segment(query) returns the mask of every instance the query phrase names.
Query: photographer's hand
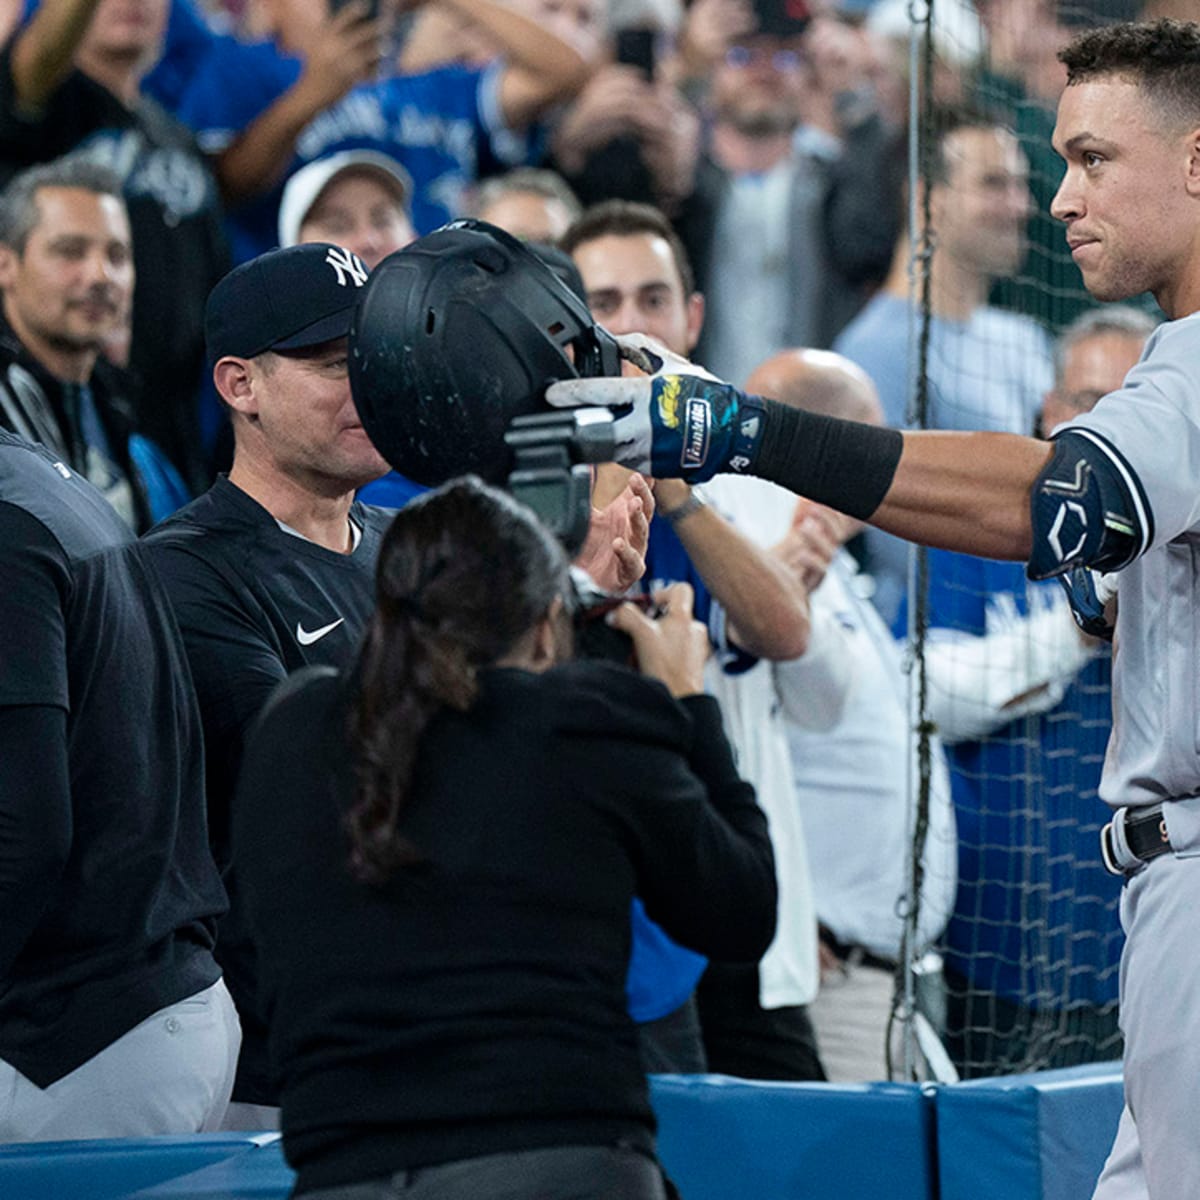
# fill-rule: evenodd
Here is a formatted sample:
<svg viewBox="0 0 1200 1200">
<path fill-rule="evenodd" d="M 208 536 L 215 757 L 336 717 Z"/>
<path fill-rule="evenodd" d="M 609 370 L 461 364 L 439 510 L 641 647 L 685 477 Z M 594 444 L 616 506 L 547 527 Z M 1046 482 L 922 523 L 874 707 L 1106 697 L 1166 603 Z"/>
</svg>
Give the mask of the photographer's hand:
<svg viewBox="0 0 1200 1200">
<path fill-rule="evenodd" d="M 642 674 L 661 681 L 676 699 L 703 692 L 704 666 L 710 652 L 710 645 L 706 628 L 692 617 L 693 593 L 691 586 L 685 583 L 677 583 L 654 595 L 654 599 L 662 611 L 659 617 L 651 619 L 633 604 L 625 603 L 613 611 L 607 619 L 612 626 L 629 636 L 633 643 L 638 667 Z"/>
<path fill-rule="evenodd" d="M 588 536 L 583 547 L 575 560 L 575 565 L 585 570 L 604 591 L 615 593 L 624 592 L 641 578 L 645 570 L 645 555 L 649 538 L 649 521 L 654 512 L 655 500 L 648 483 L 640 474 L 630 474 L 623 490 L 601 508 L 593 507 Z"/>
<path fill-rule="evenodd" d="M 750 473 L 765 423 L 765 405 L 760 398 L 746 395 L 643 334 L 618 336 L 626 362 L 645 364 L 653 373 L 637 372 L 619 377 L 592 377 L 556 382 L 546 392 L 546 401 L 554 407 L 595 406 L 627 411 L 615 411 L 616 462 L 654 477 L 685 479 L 689 483 L 703 482 L 723 471 Z"/>
</svg>

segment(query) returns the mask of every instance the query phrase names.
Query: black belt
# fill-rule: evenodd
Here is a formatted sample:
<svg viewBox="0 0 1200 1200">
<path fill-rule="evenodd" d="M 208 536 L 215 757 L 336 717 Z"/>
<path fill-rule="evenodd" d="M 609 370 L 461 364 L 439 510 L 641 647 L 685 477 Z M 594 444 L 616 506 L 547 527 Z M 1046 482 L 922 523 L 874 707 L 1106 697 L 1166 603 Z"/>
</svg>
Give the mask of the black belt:
<svg viewBox="0 0 1200 1200">
<path fill-rule="evenodd" d="M 1150 806 L 1123 809 L 1122 817 L 1125 842 L 1131 854 L 1142 862 L 1147 862 L 1172 850 L 1162 804 L 1155 804 Z M 1113 838 L 1113 824 L 1110 820 L 1103 828 L 1100 835 L 1102 859 L 1107 870 L 1112 874 L 1124 875 L 1134 868 L 1122 868 L 1116 861 Z"/>
<path fill-rule="evenodd" d="M 850 966 L 861 966 L 894 974 L 898 965 L 897 961 L 880 957 L 861 945 L 841 943 L 826 926 L 819 925 L 819 939 L 841 963 Z"/>
</svg>

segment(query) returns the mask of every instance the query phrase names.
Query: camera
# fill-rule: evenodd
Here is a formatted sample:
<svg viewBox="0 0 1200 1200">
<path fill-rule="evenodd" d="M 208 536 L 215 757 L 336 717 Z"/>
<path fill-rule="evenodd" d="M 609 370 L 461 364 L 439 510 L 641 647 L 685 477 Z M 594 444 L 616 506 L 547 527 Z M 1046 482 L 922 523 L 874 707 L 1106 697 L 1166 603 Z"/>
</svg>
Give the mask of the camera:
<svg viewBox="0 0 1200 1200">
<path fill-rule="evenodd" d="M 531 414 L 514 418 L 503 435 L 514 463 L 504 486 L 514 497 L 531 508 L 571 554 L 579 551 L 587 537 L 591 514 L 591 464 L 611 460 L 614 444 L 612 414 L 606 410 L 585 409 Z"/>
<path fill-rule="evenodd" d="M 627 635 L 609 625 L 605 619 L 609 613 L 627 601 L 639 606 L 652 618 L 661 615 L 661 611 L 650 596 L 640 594 L 614 596 L 600 589 L 585 572 L 572 567 L 571 578 L 575 604 L 573 615 L 576 653 L 578 657 L 607 661 L 635 668 L 637 664 L 632 641 Z"/>
</svg>

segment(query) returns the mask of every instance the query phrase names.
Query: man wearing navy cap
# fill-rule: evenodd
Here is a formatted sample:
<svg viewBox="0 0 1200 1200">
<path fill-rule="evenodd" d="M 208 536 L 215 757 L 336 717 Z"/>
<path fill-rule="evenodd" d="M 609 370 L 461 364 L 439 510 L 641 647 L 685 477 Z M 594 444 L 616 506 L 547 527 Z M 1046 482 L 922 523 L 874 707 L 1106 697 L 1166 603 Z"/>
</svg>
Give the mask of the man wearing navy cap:
<svg viewBox="0 0 1200 1200">
<path fill-rule="evenodd" d="M 200 703 L 205 735 L 210 838 L 230 896 L 231 910 L 219 927 L 218 955 L 243 1022 L 243 1046 L 227 1128 L 262 1128 L 276 1123 L 276 1093 L 267 1071 L 266 1032 L 254 1006 L 255 956 L 244 922 L 229 839 L 231 801 L 246 734 L 273 687 L 289 673 L 308 664 L 345 665 L 374 605 L 374 561 L 391 513 L 355 502 L 355 490 L 388 468 L 365 434 L 352 401 L 347 371 L 347 339 L 356 298 L 368 272 L 358 256 L 330 244 L 313 243 L 270 252 L 235 269 L 214 288 L 207 303 L 205 332 L 214 383 L 231 416 L 235 445 L 232 469 L 201 496 L 153 531 L 144 542 L 164 581 L 182 630 Z"/>
</svg>

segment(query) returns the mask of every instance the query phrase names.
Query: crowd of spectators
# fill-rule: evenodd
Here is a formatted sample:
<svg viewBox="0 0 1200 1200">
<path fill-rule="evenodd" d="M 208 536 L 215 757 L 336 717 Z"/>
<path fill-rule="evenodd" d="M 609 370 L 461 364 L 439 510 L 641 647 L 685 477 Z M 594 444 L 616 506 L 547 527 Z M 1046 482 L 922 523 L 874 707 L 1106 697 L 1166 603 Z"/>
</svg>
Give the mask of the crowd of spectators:
<svg viewBox="0 0 1200 1200">
<path fill-rule="evenodd" d="M 184 642 L 125 666 L 130 686 L 154 697 L 181 810 L 200 804 L 199 757 L 206 761 L 208 837 L 232 907 L 218 923 L 220 889 L 188 814 L 178 818 L 176 858 L 128 870 L 161 904 L 137 963 L 103 947 L 136 1000 L 45 1066 L 35 1017 L 40 969 L 65 996 L 71 972 L 21 943 L 43 914 L 25 905 L 0 942 L 0 1067 L 49 1087 L 151 1012 L 196 1000 L 224 1013 L 218 963 L 242 1018 L 241 1064 L 210 1086 L 239 1102 L 223 1119 L 255 1128 L 277 1122 L 279 1098 L 254 997 L 258 967 L 231 841 L 238 772 L 249 731 L 273 686 L 304 665 L 346 666 L 371 616 L 373 571 L 387 522 L 375 504 L 398 507 L 423 490 L 382 461 L 353 421 L 343 353 L 352 294 L 385 257 L 456 217 L 479 217 L 534 245 L 611 333 L 647 332 L 730 381 L 813 410 L 889 424 L 1028 432 L 1090 386 L 1072 384 L 1085 340 L 1105 336 L 1135 355 L 1156 317 L 1132 308 L 1097 326 L 1046 208 L 1060 172 L 1047 148 L 1061 76 L 1053 51 L 1081 23 L 1174 14 L 1167 0 L 957 0 L 938 4 L 931 34 L 938 121 L 924 130 L 920 184 L 909 188 L 909 4 L 894 0 L 389 0 L 323 4 L 296 0 L 11 0 L 0 20 L 0 430 L 0 476 L 24 499 L 52 467 L 24 462 L 13 443 L 34 441 L 105 495 L 123 534 L 78 501 L 41 544 L 11 512 L 11 553 L 35 540 L 63 580 L 95 582 L 85 546 L 123 547 L 145 533 L 157 604 L 172 605 Z M 987 891 L 1004 855 L 955 854 L 955 819 L 974 845 L 1003 842 L 1014 855 L 1085 856 L 1080 838 L 1010 817 L 1029 773 L 1012 748 L 1032 736 L 1049 762 L 1084 764 L 1074 779 L 1047 771 L 1039 787 L 1093 798 L 1108 682 L 1104 654 L 1012 574 L 949 555 L 931 561 L 931 624 L 943 627 L 940 695 L 969 697 L 937 710 L 930 825 L 917 918 L 905 929 L 912 731 L 902 664 L 908 560 L 896 542 L 763 483 L 726 477 L 705 488 L 598 470 L 592 538 L 579 559 L 613 590 L 689 582 L 715 651 L 704 681 L 720 703 L 741 770 L 769 816 L 780 904 L 777 934 L 757 965 L 713 963 L 670 939 L 634 901 L 634 966 L 627 983 L 644 1068 L 806 1079 L 884 1078 L 896 968 L 915 948 L 949 948 L 955 1067 L 965 1075 L 1027 1064 L 1030 1037 L 1017 1033 L 990 1058 L 968 1044 L 984 1009 L 1012 1027 L 1032 1009 L 1072 1008 L 1083 1057 L 1114 1050 L 1115 914 L 1101 880 L 1086 908 L 1070 912 L 1056 875 L 1054 925 L 1093 939 L 1098 986 L 1033 984 L 1017 967 L 1022 929 L 1011 892 Z M 68 670 L 16 683 L 32 651 L 0 660 L 0 738 L 5 746 L 37 735 L 61 747 L 58 783 L 77 770 L 60 729 L 19 725 L 18 709 L 61 709 Z M 1041 674 L 967 712 L 973 693 L 943 648 L 988 664 L 1021 637 L 1056 647 Z M 914 247 L 929 261 L 928 405 L 915 410 L 909 361 Z M 83 705 L 81 716 L 110 737 L 104 780 L 121 757 L 153 777 L 151 739 L 113 734 L 121 713 Z M 164 639 L 153 604 L 130 603 L 132 556 L 122 547 L 120 637 Z M 148 1120 L 148 1129 L 212 1128 L 225 1104 Z M 61 1135 L 61 1122 L 8 1127 L 0 1106 L 0 1140 Z M 75 877 L 64 902 L 113 903 Z M 194 681 L 198 698 L 173 695 L 163 663 Z M 225 1016 L 216 1048 L 188 1050 L 228 1058 L 237 1042 Z M 0 906 L 29 877 L 0 867 Z M 1084 711 L 1086 729 L 1054 721 L 1066 702 Z M 137 840 L 127 813 L 109 858 Z M 337 271 L 317 297 L 313 261 Z M 58 614 L 65 628 L 78 618 L 73 592 Z M 30 817 L 3 797 L 0 817 Z"/>
</svg>

